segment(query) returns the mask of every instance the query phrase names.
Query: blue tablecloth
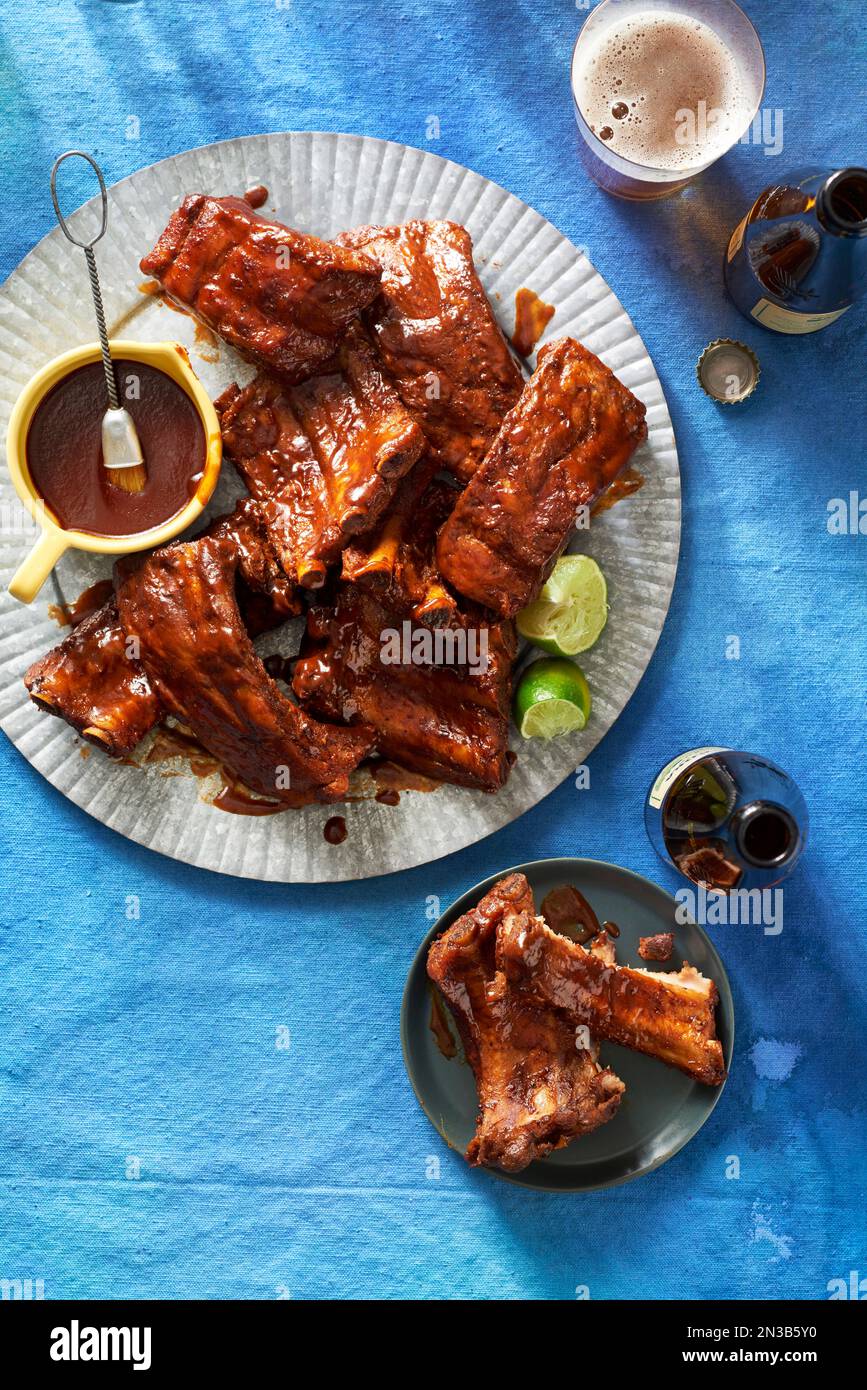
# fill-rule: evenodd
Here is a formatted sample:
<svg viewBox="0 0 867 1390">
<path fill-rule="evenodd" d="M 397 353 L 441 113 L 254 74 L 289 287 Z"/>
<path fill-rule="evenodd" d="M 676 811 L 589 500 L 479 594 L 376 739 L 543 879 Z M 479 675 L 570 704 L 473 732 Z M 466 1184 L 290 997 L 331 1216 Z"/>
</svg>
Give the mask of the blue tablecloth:
<svg viewBox="0 0 867 1390">
<path fill-rule="evenodd" d="M 51 789 L 4 739 L 0 745 L 4 798 L 0 939 L 0 1279 L 44 1279 L 45 1296 L 571 1298 L 582 1285 L 595 1297 L 828 1297 L 830 1281 L 866 1271 L 864 1153 L 865 671 L 864 580 L 867 537 L 828 534 L 828 499 L 865 492 L 864 306 L 821 335 L 793 341 L 750 327 L 724 299 L 719 268 L 726 235 L 759 189 L 787 167 L 863 162 L 864 41 L 862 7 L 850 0 L 746 0 L 768 54 L 767 108 L 784 113 L 784 153 L 743 144 L 681 198 L 650 207 L 617 203 L 590 185 L 577 160 L 568 79 L 569 53 L 584 11 L 566 0 L 231 1 L 203 4 L 49 0 L 0 13 L 2 277 L 54 223 L 45 183 L 54 154 L 73 145 L 93 150 L 113 179 L 182 149 L 234 135 L 281 129 L 346 129 L 432 148 L 504 184 L 584 246 L 632 315 L 662 377 L 679 440 L 685 503 L 683 552 L 672 610 L 654 661 L 623 717 L 591 758 L 592 792 L 566 785 L 508 829 L 442 863 L 357 885 L 296 888 L 228 880 L 164 860 L 106 831 Z M 734 986 L 738 1033 L 732 1080 L 699 1137 L 660 1171 L 627 1187 L 585 1196 L 548 1196 L 496 1182 L 444 1147 L 415 1103 L 401 1063 L 397 1019 L 406 970 L 425 930 L 428 894 L 447 904 L 482 876 L 529 857 L 577 854 L 613 860 L 675 887 L 644 836 L 641 799 L 652 773 L 674 752 L 709 742 L 763 751 L 792 772 L 810 802 L 813 842 L 786 895 L 785 932 L 774 938 L 748 926 L 715 932 Z M 699 393 L 692 372 L 702 346 L 722 334 L 747 338 L 762 357 L 763 383 L 748 407 L 719 410 Z M 740 660 L 726 660 L 726 638 L 740 636 Z M 441 1160 L 439 1180 L 425 1176 L 428 1154 Z M 428 140 L 428 116 L 439 116 L 440 138 Z"/>
</svg>

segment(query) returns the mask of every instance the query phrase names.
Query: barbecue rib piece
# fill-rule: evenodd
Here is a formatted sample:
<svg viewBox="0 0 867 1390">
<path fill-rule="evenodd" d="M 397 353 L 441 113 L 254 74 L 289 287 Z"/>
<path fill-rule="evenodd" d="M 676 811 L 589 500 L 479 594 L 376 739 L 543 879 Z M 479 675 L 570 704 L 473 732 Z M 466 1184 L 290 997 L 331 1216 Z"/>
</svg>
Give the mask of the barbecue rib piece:
<svg viewBox="0 0 867 1390">
<path fill-rule="evenodd" d="M 656 1057 L 708 1085 L 720 1085 L 726 1076 L 721 1044 L 716 1037 L 715 1010 L 718 994 L 715 984 L 687 964 L 678 972 L 654 972 L 607 965 L 576 943 L 551 931 L 540 918 L 527 911 L 514 915 L 498 934 L 498 964 L 510 981 L 529 990 L 539 1001 L 562 1011 L 572 1025 L 586 1024 L 594 1035 Z"/>
<path fill-rule="evenodd" d="M 128 653 L 125 631 L 119 620 L 114 598 L 74 628 L 69 636 L 28 669 L 23 680 L 32 701 L 45 711 L 63 718 L 87 740 L 114 757 L 126 756 L 162 717 L 162 707 L 141 664 Z"/>
<path fill-rule="evenodd" d="M 497 1166 L 512 1173 L 610 1120 L 617 1111 L 624 1089 L 623 1082 L 598 1062 L 595 1048 L 579 1048 L 575 1029 L 556 1009 L 540 1004 L 519 985 L 510 984 L 496 965 L 496 938 L 511 918 L 535 913 L 530 885 L 522 874 L 513 874 L 497 883 L 473 911 L 460 918 L 431 946 L 426 970 L 451 1007 L 477 1086 L 479 1102 L 478 1127 L 465 1155 L 469 1163 Z"/>
<path fill-rule="evenodd" d="M 140 661 L 134 657 L 113 598 L 76 628 L 65 640 L 28 669 L 24 682 L 35 704 L 60 717 L 111 756 L 127 756 L 166 713 Z M 215 520 L 205 533 L 225 542 L 237 557 L 239 599 L 249 630 L 260 633 L 301 611 L 296 592 L 284 574 L 271 548 L 257 504 L 249 497 L 238 503 L 232 514 Z"/>
<path fill-rule="evenodd" d="M 302 604 L 296 587 L 283 570 L 269 536 L 261 508 L 253 498 L 243 498 L 236 505 L 233 512 L 212 522 L 205 533 L 227 542 L 237 557 L 237 599 L 245 626 L 252 637 L 265 632 L 300 614 L 302 610 Z"/>
<path fill-rule="evenodd" d="M 345 581 L 359 584 L 383 596 L 390 606 L 408 616 L 433 627 L 450 622 L 457 613 L 457 602 L 443 583 L 435 562 L 436 535 L 453 508 L 456 495 L 454 488 L 442 480 L 432 480 L 436 464 L 427 459 L 420 461 L 398 488 L 393 505 L 378 531 L 359 538 L 344 549 L 342 559 L 342 576 Z"/>
<path fill-rule="evenodd" d="M 384 377 L 371 343 L 355 328 L 348 333 L 335 362 L 339 370 L 291 388 L 272 376 L 261 375 L 242 391 L 232 386 L 217 403 L 226 451 L 260 505 L 286 574 L 306 587 L 319 587 L 324 582 L 327 566 L 336 559 L 350 536 L 375 525 L 393 496 L 398 481 L 419 458 L 425 436 Z"/>
<path fill-rule="evenodd" d="M 141 271 L 156 278 L 168 296 L 183 306 L 247 358 L 296 383 L 315 373 L 331 357 L 348 324 L 378 294 L 380 273 L 376 264 L 364 255 L 260 217 L 243 200 L 194 194 L 187 197 L 171 218 L 152 251 L 141 260 Z"/>
<path fill-rule="evenodd" d="M 464 228 L 450 221 L 412 221 L 393 227 L 364 226 L 340 234 L 335 244 L 364 251 L 382 267 L 382 293 L 363 316 L 402 398 L 421 424 L 436 462 L 464 481 L 470 478 L 521 391 L 522 377 L 495 319 L 473 265 L 471 239 Z"/>
<path fill-rule="evenodd" d="M 335 800 L 347 792 L 348 776 L 372 745 L 370 731 L 338 729 L 318 724 L 289 700 L 267 674 L 243 626 L 234 593 L 234 580 L 239 561 L 238 550 L 228 538 L 206 534 L 197 540 L 166 545 L 144 559 L 120 560 L 117 567 L 117 603 L 123 629 L 139 639 L 141 661 L 165 709 L 185 724 L 200 743 L 221 762 L 226 771 L 252 791 L 288 805 L 310 800 Z"/>
<path fill-rule="evenodd" d="M 512 623 L 490 625 L 476 616 L 456 615 L 445 628 L 416 627 L 401 608 L 392 607 L 388 599 L 357 584 L 339 584 L 334 606 L 312 608 L 292 687 L 303 703 L 324 718 L 351 723 L 361 722 L 374 728 L 376 746 L 381 756 L 436 780 L 487 790 L 498 790 L 509 776 L 508 740 L 511 669 L 517 647 Z"/>
<path fill-rule="evenodd" d="M 451 508 L 454 492 L 450 485 L 430 478 L 434 465 L 426 458 L 401 485 L 394 510 L 366 550 L 360 541 L 344 551 L 344 574 L 351 581 L 338 584 L 332 605 L 312 607 L 292 686 L 300 699 L 322 717 L 350 723 L 361 721 L 375 729 L 378 753 L 389 760 L 433 779 L 486 790 L 497 790 L 509 777 L 508 742 L 511 670 L 517 649 L 513 623 L 492 623 L 486 612 L 467 602 L 461 611 L 441 581 L 434 562 L 435 533 Z"/>
<path fill-rule="evenodd" d="M 593 354 L 568 337 L 546 346 L 539 352 L 537 368 L 516 406 L 509 413 L 487 455 L 440 533 L 437 553 L 441 573 L 456 590 L 503 615 L 514 615 L 537 595 L 562 550 L 575 523 L 578 506 L 592 504 L 614 480 L 646 435 L 645 408 Z"/>
</svg>

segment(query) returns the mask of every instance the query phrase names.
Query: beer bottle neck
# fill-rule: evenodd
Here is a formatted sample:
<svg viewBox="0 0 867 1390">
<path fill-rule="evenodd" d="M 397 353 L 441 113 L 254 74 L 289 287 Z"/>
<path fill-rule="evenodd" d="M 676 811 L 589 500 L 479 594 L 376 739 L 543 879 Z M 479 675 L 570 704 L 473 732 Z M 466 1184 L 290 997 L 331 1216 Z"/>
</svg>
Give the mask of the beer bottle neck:
<svg viewBox="0 0 867 1390">
<path fill-rule="evenodd" d="M 867 168 L 851 167 L 836 171 L 825 180 L 816 197 L 816 216 L 825 230 L 836 236 L 860 238 L 867 237 Z"/>
</svg>

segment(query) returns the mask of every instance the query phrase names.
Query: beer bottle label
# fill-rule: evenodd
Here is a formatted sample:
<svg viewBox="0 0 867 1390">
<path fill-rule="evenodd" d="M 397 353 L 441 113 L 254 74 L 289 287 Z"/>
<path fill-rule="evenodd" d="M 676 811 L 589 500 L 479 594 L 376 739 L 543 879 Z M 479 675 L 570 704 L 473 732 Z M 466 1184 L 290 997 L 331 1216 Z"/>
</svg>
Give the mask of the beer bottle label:
<svg viewBox="0 0 867 1390">
<path fill-rule="evenodd" d="M 727 252 L 727 261 L 731 263 L 742 245 L 745 231 L 748 220 L 750 214 L 748 213 L 742 220 L 734 230 L 729 241 Z"/>
<path fill-rule="evenodd" d="M 764 326 L 775 331 L 790 334 L 805 334 L 820 330 L 842 316 L 850 306 L 826 313 L 803 313 L 778 306 L 765 298 L 761 298 L 751 311 L 751 316 Z"/>
<path fill-rule="evenodd" d="M 649 793 L 648 802 L 653 809 L 660 809 L 669 790 L 679 775 L 693 763 L 707 756 L 728 751 L 720 747 L 700 747 L 688 751 L 676 757 L 663 768 L 656 779 Z"/>
</svg>

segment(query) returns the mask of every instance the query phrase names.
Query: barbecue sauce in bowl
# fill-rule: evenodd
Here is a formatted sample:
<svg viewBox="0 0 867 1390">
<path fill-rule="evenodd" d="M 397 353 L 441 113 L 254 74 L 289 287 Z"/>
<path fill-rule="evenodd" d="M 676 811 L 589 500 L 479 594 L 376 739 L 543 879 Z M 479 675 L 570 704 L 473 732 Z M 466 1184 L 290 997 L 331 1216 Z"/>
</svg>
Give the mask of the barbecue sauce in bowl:
<svg viewBox="0 0 867 1390">
<path fill-rule="evenodd" d="M 108 403 L 102 362 L 87 363 L 60 380 L 46 395 L 34 413 L 26 438 L 26 462 L 33 485 L 62 529 L 118 538 L 146 532 L 172 519 L 189 504 L 202 480 L 206 455 L 205 433 L 198 409 L 186 391 L 166 373 L 144 362 L 121 358 L 114 361 L 120 401 L 134 419 L 145 459 L 148 480 L 142 492 L 132 494 L 113 484 L 102 463 L 101 424 Z"/>
</svg>

